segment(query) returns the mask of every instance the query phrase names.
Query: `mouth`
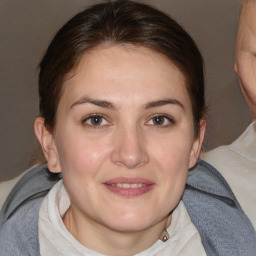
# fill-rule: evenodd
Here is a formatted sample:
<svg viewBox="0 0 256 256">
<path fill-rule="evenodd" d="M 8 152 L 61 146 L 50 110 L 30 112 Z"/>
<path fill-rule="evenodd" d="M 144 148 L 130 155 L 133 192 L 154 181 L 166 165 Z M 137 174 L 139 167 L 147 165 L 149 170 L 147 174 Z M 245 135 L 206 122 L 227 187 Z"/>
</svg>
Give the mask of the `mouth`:
<svg viewBox="0 0 256 256">
<path fill-rule="evenodd" d="M 138 188 L 145 187 L 148 185 L 141 183 L 135 183 L 131 184 L 127 183 L 119 183 L 115 184 L 110 184 L 111 186 L 115 186 L 121 188 Z"/>
<path fill-rule="evenodd" d="M 135 197 L 140 196 L 148 192 L 153 189 L 154 185 L 154 183 L 148 180 L 139 178 L 132 179 L 130 178 L 117 178 L 106 181 L 103 184 L 108 190 L 117 195 L 125 197 Z"/>
</svg>

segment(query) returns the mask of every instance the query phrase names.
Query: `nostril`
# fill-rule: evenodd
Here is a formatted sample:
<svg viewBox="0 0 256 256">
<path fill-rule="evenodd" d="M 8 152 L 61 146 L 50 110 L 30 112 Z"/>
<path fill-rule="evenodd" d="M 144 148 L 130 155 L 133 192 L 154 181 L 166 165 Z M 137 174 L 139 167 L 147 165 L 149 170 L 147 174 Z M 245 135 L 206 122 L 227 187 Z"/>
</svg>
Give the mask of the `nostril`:
<svg viewBox="0 0 256 256">
<path fill-rule="evenodd" d="M 129 169 L 132 169 L 143 165 L 148 162 L 149 157 L 148 156 L 146 145 L 143 134 L 141 134 L 140 130 L 138 130 L 136 126 L 131 127 L 131 126 L 126 125 L 125 127 L 119 129 L 119 136 L 115 136 L 115 138 L 120 138 L 118 139 L 114 139 L 113 150 L 112 154 L 111 159 L 115 164 L 124 166 Z"/>
<path fill-rule="evenodd" d="M 114 150 L 114 152 L 112 154 L 112 161 L 116 164 L 124 166 L 130 169 L 141 166 L 147 163 L 149 159 L 148 155 L 146 150 L 142 148 L 133 148 L 124 147 L 126 148 L 121 148 Z"/>
</svg>

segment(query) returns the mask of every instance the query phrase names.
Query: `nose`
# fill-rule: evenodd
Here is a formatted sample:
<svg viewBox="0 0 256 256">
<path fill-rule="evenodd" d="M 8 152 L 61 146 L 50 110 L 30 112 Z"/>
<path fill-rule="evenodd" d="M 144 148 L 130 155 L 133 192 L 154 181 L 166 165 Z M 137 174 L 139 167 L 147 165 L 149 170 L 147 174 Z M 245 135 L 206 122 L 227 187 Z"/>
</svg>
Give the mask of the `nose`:
<svg viewBox="0 0 256 256">
<path fill-rule="evenodd" d="M 139 128 L 131 129 L 125 128 L 127 129 L 121 129 L 116 135 L 115 133 L 114 144 L 114 148 L 112 152 L 112 156 L 111 157 L 113 162 L 118 165 L 123 166 L 129 169 L 132 169 L 140 167 L 148 163 L 149 159 L 149 156 L 146 148 L 146 142 L 143 135 L 143 132 L 138 129 Z"/>
</svg>

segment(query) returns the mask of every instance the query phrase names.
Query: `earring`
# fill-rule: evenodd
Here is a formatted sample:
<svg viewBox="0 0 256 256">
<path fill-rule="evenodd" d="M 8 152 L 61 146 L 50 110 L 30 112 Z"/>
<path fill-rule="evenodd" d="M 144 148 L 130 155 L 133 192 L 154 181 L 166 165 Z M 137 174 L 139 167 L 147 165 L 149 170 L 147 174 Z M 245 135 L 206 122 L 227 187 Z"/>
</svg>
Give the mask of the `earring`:
<svg viewBox="0 0 256 256">
<path fill-rule="evenodd" d="M 169 238 L 169 234 L 168 234 L 167 230 L 164 230 L 161 235 L 160 238 L 160 239 L 162 242 L 166 242 Z"/>
</svg>

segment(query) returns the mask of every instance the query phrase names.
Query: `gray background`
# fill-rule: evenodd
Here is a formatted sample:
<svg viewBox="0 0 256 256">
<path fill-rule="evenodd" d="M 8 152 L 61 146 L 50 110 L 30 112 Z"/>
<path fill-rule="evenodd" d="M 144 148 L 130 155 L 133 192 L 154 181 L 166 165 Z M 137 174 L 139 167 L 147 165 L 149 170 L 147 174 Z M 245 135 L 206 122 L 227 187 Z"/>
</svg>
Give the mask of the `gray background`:
<svg viewBox="0 0 256 256">
<path fill-rule="evenodd" d="M 33 121 L 38 112 L 37 79 L 38 72 L 37 66 L 50 40 L 63 23 L 76 13 L 95 1 L 83 0 L 0 0 L 0 118 L 0 180 L 12 178 L 27 168 L 35 157 L 38 146 L 33 133 Z M 236 78 L 233 72 L 233 60 L 237 21 L 240 0 L 146 0 L 141 2 L 149 3 L 168 13 L 180 23 L 190 33 L 197 43 L 205 59 L 208 113 L 208 130 L 204 148 L 209 149 L 232 142 L 250 122 L 250 116 L 239 90 Z"/>
</svg>

